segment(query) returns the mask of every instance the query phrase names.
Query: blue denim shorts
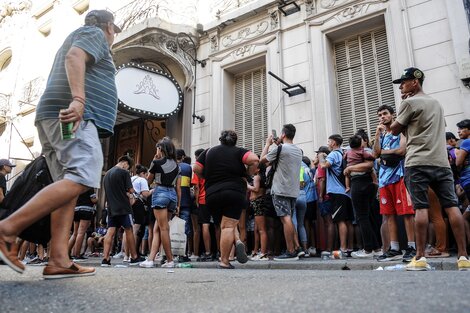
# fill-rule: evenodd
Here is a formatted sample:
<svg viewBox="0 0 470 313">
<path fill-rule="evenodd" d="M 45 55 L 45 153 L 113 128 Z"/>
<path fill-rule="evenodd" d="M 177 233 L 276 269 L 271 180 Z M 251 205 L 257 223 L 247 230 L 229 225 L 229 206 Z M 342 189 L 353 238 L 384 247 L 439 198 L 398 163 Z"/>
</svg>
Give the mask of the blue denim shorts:
<svg viewBox="0 0 470 313">
<path fill-rule="evenodd" d="M 157 210 L 166 208 L 168 210 L 175 213 L 177 202 L 177 197 L 176 192 L 174 187 L 157 186 L 155 190 L 152 194 L 152 208 Z"/>
</svg>

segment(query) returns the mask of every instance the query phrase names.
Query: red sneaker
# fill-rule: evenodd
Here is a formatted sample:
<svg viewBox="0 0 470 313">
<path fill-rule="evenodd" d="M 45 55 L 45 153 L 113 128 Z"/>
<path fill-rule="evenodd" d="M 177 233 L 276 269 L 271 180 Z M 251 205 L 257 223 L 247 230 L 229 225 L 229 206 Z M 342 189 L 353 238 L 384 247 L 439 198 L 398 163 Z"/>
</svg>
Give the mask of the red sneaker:
<svg viewBox="0 0 470 313">
<path fill-rule="evenodd" d="M 16 243 L 9 243 L 1 239 L 0 240 L 0 259 L 2 259 L 5 263 L 7 265 L 12 269 L 19 273 L 23 273 L 25 269 L 25 265 L 18 259 L 18 247 Z"/>
<path fill-rule="evenodd" d="M 91 276 L 96 274 L 95 268 L 91 267 L 85 267 L 77 264 L 73 263 L 69 268 L 65 268 L 51 265 L 46 266 L 43 271 L 43 279 L 59 279 L 73 277 Z"/>
</svg>

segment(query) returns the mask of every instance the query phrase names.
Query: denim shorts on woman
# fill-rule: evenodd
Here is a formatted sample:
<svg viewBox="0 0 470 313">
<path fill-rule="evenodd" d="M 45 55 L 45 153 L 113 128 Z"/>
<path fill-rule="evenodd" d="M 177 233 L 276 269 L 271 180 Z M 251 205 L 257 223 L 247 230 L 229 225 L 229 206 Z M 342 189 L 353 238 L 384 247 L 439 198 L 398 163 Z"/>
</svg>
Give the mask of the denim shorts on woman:
<svg viewBox="0 0 470 313">
<path fill-rule="evenodd" d="M 173 213 L 176 209 L 177 201 L 177 197 L 176 192 L 174 187 L 157 186 L 155 190 L 152 194 L 152 209 L 163 209 L 165 208 Z"/>
</svg>

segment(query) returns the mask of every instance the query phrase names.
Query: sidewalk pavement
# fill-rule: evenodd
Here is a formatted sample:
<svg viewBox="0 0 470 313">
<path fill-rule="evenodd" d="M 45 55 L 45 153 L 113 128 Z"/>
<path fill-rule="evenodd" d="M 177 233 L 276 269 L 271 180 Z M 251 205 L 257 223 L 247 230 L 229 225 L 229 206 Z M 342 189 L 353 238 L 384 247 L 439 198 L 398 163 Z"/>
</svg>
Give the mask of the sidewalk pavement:
<svg viewBox="0 0 470 313">
<path fill-rule="evenodd" d="M 379 262 L 374 259 L 356 259 L 350 258 L 334 260 L 323 260 L 318 257 L 312 257 L 308 258 L 302 258 L 297 261 L 249 261 L 245 264 L 241 264 L 236 261 L 232 262 L 236 269 L 275 269 L 298 270 L 375 270 L 380 267 L 393 266 L 399 264 L 407 265 L 401 261 Z M 457 270 L 457 258 L 455 254 L 445 258 L 427 258 L 428 264 L 435 270 Z M 192 267 L 205 269 L 216 268 L 218 262 L 201 262 L 191 261 Z M 78 264 L 82 265 L 99 267 L 102 259 L 98 257 L 91 257 L 86 260 Z M 111 259 L 111 266 L 120 265 L 128 265 L 121 259 Z"/>
</svg>

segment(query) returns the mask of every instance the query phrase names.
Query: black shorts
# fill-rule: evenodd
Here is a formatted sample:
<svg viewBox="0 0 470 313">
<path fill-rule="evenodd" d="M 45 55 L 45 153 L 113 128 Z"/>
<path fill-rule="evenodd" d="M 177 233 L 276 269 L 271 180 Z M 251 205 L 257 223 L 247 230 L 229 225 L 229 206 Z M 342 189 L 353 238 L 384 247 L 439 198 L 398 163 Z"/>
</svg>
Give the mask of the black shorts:
<svg viewBox="0 0 470 313">
<path fill-rule="evenodd" d="M 224 216 L 232 219 L 239 220 L 243 209 L 247 208 L 249 204 L 246 197 L 246 193 L 234 190 L 221 190 L 206 196 L 206 204 L 213 218 L 216 225 L 220 225 L 221 220 L 223 215 Z"/>
<path fill-rule="evenodd" d="M 198 221 L 199 224 L 210 224 L 211 219 L 211 215 L 208 207 L 204 204 L 199 204 Z"/>
<path fill-rule="evenodd" d="M 453 175 L 450 168 L 431 166 L 417 166 L 405 168 L 405 183 L 415 209 L 429 209 L 428 188 L 431 187 L 439 199 L 440 204 L 442 208 L 458 207 L 458 199 L 455 191 Z"/>
<path fill-rule="evenodd" d="M 74 222 L 79 222 L 80 220 L 84 220 L 89 221 L 93 220 L 94 215 L 94 211 L 80 210 L 79 211 L 75 211 L 74 216 Z"/>
<path fill-rule="evenodd" d="M 121 215 L 110 217 L 112 216 L 108 216 L 107 224 L 109 228 L 113 227 L 118 228 L 122 227 L 126 229 L 131 228 L 133 224 L 132 221 L 132 214 L 128 214 L 126 215 Z"/>
<path fill-rule="evenodd" d="M 315 201 L 311 201 L 313 202 L 307 202 L 307 206 L 305 218 L 306 219 L 310 221 L 316 221 L 317 219 L 317 202 Z"/>
<path fill-rule="evenodd" d="M 143 225 L 147 225 L 148 223 L 148 218 L 146 210 L 144 204 L 141 200 L 137 199 L 136 199 L 134 204 L 132 207 L 134 224 Z"/>
<path fill-rule="evenodd" d="M 345 195 L 341 194 L 329 194 L 330 198 L 331 206 L 331 212 L 332 218 L 335 223 L 342 221 L 353 221 L 353 213 L 351 201 L 349 197 Z"/>
</svg>

